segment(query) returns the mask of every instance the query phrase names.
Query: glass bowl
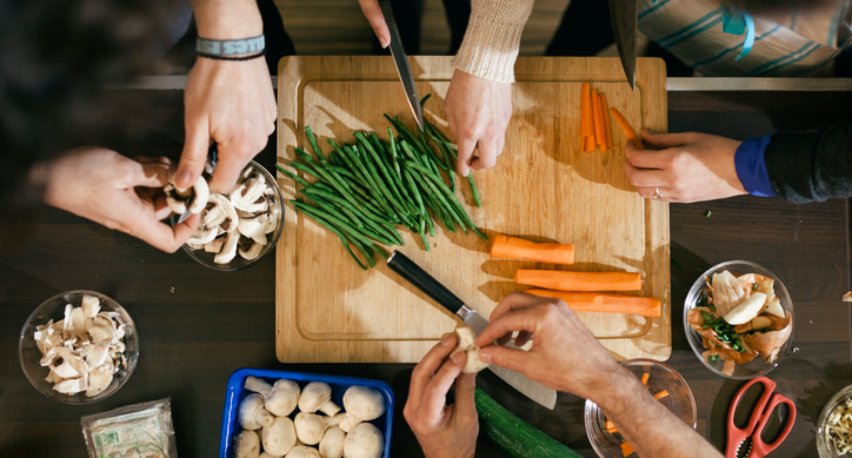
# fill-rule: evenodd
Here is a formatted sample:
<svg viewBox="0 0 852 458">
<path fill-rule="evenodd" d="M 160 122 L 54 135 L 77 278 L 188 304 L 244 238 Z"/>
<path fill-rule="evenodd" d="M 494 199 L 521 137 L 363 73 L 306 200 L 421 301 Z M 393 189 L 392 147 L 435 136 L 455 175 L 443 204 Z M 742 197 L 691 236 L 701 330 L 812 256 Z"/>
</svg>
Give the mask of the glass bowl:
<svg viewBox="0 0 852 458">
<path fill-rule="evenodd" d="M 848 385 L 836 393 L 826 404 L 821 413 L 817 422 L 816 442 L 817 448 L 820 458 L 836 458 L 852 456 L 848 453 L 844 455 L 839 454 L 827 437 L 828 416 L 838 405 L 852 398 L 852 385 Z"/>
<path fill-rule="evenodd" d="M 215 254 L 207 252 L 202 249 L 195 250 L 184 243 L 183 250 L 192 258 L 199 263 L 214 270 L 225 271 L 238 271 L 246 268 L 254 264 L 273 251 L 283 229 L 284 214 L 285 208 L 283 196 L 275 178 L 269 171 L 256 161 L 251 161 L 245 168 L 242 173 L 250 169 L 257 171 L 271 186 L 274 190 L 272 201 L 278 216 L 275 229 L 271 233 L 267 235 L 267 243 L 259 255 L 252 260 L 248 260 L 237 254 L 232 261 L 226 264 L 218 264 L 214 262 Z M 172 215 L 172 223 L 175 223 L 179 215 Z"/>
<path fill-rule="evenodd" d="M 639 379 L 646 373 L 648 374 L 647 387 L 651 394 L 655 394 L 667 389 L 669 395 L 658 400 L 685 423 L 694 429 L 697 424 L 697 409 L 693 395 L 687 383 L 677 371 L 667 364 L 649 359 L 631 359 L 621 363 Z M 617 458 L 623 457 L 620 445 L 623 441 L 620 435 L 607 431 L 605 425 L 606 418 L 602 410 L 592 400 L 587 400 L 585 404 L 584 417 L 587 436 L 593 448 L 599 457 L 606 458 L 612 457 Z"/>
<path fill-rule="evenodd" d="M 785 286 L 775 274 L 761 266 L 753 262 L 741 260 L 734 260 L 717 264 L 706 271 L 694 282 L 685 299 L 683 318 L 684 331 L 690 346 L 698 359 L 710 370 L 720 376 L 732 379 L 745 380 L 764 375 L 776 367 L 790 347 L 793 339 L 792 334 L 781 348 L 777 358 L 774 363 L 768 363 L 759 354 L 747 364 L 736 365 L 732 375 L 723 374 L 724 361 L 720 358 L 714 362 L 707 361 L 701 354 L 705 351 L 700 335 L 691 328 L 688 322 L 688 314 L 697 304 L 702 295 L 706 294 L 707 288 L 705 278 L 712 278 L 713 274 L 727 270 L 736 276 L 751 273 L 756 273 L 774 279 L 774 286 L 775 294 L 779 297 L 781 306 L 791 317 L 791 326 L 795 327 L 792 300 Z"/>
<path fill-rule="evenodd" d="M 138 335 L 133 321 L 125 309 L 110 297 L 94 291 L 82 290 L 75 290 L 58 294 L 44 301 L 33 311 L 24 324 L 19 337 L 19 360 L 23 373 L 36 390 L 48 398 L 64 403 L 80 405 L 93 403 L 105 399 L 119 390 L 131 376 L 137 364 L 139 356 Z M 49 373 L 49 369 L 38 364 L 42 356 L 33 336 L 37 326 L 44 325 L 53 318 L 54 322 L 64 319 L 64 311 L 66 304 L 71 304 L 75 307 L 79 307 L 84 295 L 96 296 L 100 301 L 101 311 L 111 311 L 117 313 L 119 318 L 126 326 L 124 339 L 126 366 L 115 373 L 109 386 L 95 396 L 87 397 L 83 392 L 72 395 L 64 394 L 53 390 L 53 384 L 44 379 Z"/>
</svg>

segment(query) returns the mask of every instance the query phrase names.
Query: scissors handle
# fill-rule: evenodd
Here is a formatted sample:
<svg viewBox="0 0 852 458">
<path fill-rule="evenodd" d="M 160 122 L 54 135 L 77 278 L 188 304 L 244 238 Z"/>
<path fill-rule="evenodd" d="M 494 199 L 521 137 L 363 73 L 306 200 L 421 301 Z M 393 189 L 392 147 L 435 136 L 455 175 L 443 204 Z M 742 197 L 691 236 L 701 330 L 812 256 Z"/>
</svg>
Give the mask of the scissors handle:
<svg viewBox="0 0 852 458">
<path fill-rule="evenodd" d="M 796 406 L 790 399 L 782 395 L 773 393 L 777 383 L 766 377 L 757 377 L 743 385 L 735 395 L 728 412 L 727 436 L 726 457 L 736 457 L 738 447 L 748 438 L 752 438 L 752 445 L 749 457 L 762 457 L 777 448 L 789 434 L 794 424 L 796 416 Z M 744 428 L 738 427 L 735 422 L 735 415 L 743 395 L 753 386 L 758 383 L 762 384 L 764 389 Z M 762 432 L 775 408 L 782 404 L 787 405 L 788 411 L 786 422 L 782 431 L 776 439 L 769 444 L 764 443 L 761 437 Z"/>
<path fill-rule="evenodd" d="M 762 457 L 767 455 L 778 447 L 784 441 L 791 431 L 795 422 L 797 410 L 795 403 L 788 398 L 780 394 L 774 394 L 771 399 L 761 420 L 758 424 L 757 430 L 753 433 L 752 440 L 752 457 Z M 782 404 L 787 406 L 787 413 L 784 426 L 782 430 L 775 440 L 768 444 L 763 441 L 762 436 L 764 428 L 768 423 L 773 412 Z"/>
</svg>

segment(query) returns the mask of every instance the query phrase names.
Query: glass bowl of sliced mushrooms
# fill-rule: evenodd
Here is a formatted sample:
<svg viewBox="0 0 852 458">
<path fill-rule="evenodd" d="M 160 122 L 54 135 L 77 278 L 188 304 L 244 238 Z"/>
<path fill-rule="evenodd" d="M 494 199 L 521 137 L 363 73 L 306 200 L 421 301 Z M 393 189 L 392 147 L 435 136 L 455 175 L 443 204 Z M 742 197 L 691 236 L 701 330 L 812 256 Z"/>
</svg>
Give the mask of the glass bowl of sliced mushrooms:
<svg viewBox="0 0 852 458">
<path fill-rule="evenodd" d="M 683 323 L 688 342 L 697 357 L 708 369 L 724 377 L 742 380 L 764 375 L 776 367 L 791 345 L 793 329 L 793 302 L 785 286 L 772 272 L 753 262 L 737 260 L 722 263 L 712 267 L 699 277 L 688 292 L 684 307 Z"/>
<path fill-rule="evenodd" d="M 848 385 L 835 394 L 826 404 L 821 413 L 817 423 L 816 443 L 820 458 L 852 457 L 852 385 Z"/>
<path fill-rule="evenodd" d="M 46 397 L 68 404 L 89 404 L 106 398 L 118 391 L 132 375 L 139 357 L 139 345 L 135 326 L 127 311 L 111 298 L 95 291 L 77 290 L 58 294 L 46 300 L 34 310 L 25 323 L 19 337 L 19 358 L 22 370 L 32 385 Z"/>
<path fill-rule="evenodd" d="M 195 232 L 183 248 L 194 260 L 210 268 L 223 271 L 237 271 L 251 266 L 273 250 L 283 228 L 284 203 L 282 194 L 273 175 L 256 161 L 251 161 L 241 174 L 233 191 L 228 194 L 210 193 L 205 183 L 209 173 L 201 177 L 194 187 L 182 196 L 171 186 L 166 187 L 167 201 L 173 212 L 173 223 L 184 210 L 199 213 L 201 220 Z"/>
</svg>

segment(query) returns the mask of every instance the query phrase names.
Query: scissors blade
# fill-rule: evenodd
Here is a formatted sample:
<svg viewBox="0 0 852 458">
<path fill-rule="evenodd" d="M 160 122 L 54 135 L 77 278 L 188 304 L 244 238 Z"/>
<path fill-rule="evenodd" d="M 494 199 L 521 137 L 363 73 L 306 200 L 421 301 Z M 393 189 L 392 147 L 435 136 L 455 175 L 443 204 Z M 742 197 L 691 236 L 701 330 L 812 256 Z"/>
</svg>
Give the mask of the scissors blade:
<svg viewBox="0 0 852 458">
<path fill-rule="evenodd" d="M 629 84 L 633 89 L 635 82 L 636 56 L 636 36 L 638 8 L 637 4 L 638 0 L 608 0 L 609 9 L 612 27 L 622 66 Z"/>
<path fill-rule="evenodd" d="M 423 129 L 424 125 L 422 110 L 407 57 L 404 50 L 397 25 L 394 18 L 392 6 L 390 1 L 381 1 L 380 6 L 391 36 L 390 47 L 391 54 L 401 82 L 405 91 L 407 101 L 414 115 L 416 121 L 420 129 Z"/>
</svg>

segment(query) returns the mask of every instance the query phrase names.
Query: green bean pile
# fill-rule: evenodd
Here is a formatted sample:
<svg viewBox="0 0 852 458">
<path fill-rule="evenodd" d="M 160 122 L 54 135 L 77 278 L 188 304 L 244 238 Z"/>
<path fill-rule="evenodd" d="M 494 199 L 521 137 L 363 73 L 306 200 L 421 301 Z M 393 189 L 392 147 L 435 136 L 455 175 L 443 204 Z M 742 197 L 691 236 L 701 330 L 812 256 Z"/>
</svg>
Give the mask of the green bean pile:
<svg viewBox="0 0 852 458">
<path fill-rule="evenodd" d="M 309 125 L 304 129 L 313 155 L 300 147 L 295 148 L 296 158 L 288 164 L 314 181 L 310 181 L 277 164 L 278 171 L 294 181 L 302 197 L 290 201 L 297 211 L 312 219 L 336 235 L 347 251 L 363 270 L 375 266 L 375 255 L 387 257 L 389 252 L 382 246 L 404 245 L 396 226 L 402 226 L 421 238 L 425 248 L 429 252 L 428 236 L 435 236 L 435 221 L 439 221 L 450 233 L 460 229 L 465 233 L 472 232 L 483 239 L 487 238 L 475 225 L 456 196 L 457 183 L 454 170 L 457 154 L 455 146 L 430 122 L 416 134 L 410 130 L 397 118 L 385 115 L 397 133 L 388 127 L 388 141 L 381 139 L 374 133 L 356 132 L 354 143 L 341 145 L 331 138 L 327 140 L 332 149 L 325 157 Z M 467 179 L 476 207 L 481 205 L 479 193 L 471 175 Z"/>
</svg>

